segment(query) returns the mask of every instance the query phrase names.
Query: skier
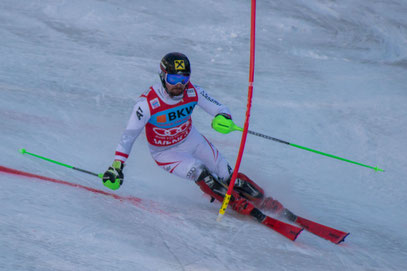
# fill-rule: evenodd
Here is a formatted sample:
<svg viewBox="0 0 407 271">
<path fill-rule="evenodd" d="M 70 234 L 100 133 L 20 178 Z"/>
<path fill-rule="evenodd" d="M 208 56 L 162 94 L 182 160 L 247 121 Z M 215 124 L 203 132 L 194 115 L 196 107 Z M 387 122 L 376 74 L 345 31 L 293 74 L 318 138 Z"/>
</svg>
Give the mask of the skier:
<svg viewBox="0 0 407 271">
<path fill-rule="evenodd" d="M 191 66 L 188 58 L 182 53 L 173 52 L 166 55 L 161 59 L 159 75 L 161 82 L 152 86 L 137 99 L 128 123 L 115 152 L 114 162 L 103 175 L 103 184 L 107 187 L 114 190 L 118 189 L 123 183 L 123 169 L 134 142 L 144 127 L 150 152 L 157 165 L 165 170 L 182 178 L 194 181 L 200 188 L 213 199 L 223 201 L 231 178 L 232 169 L 228 162 L 211 142 L 197 131 L 192 124 L 191 114 L 197 105 L 214 117 L 214 121 L 228 125 L 233 124 L 230 110 L 211 96 L 202 88 L 191 83 L 190 79 L 191 71 Z M 230 203 L 233 209 L 242 214 L 251 215 L 260 220 L 256 207 L 268 209 L 280 213 L 284 208 L 278 201 L 264 197 L 264 191 L 244 174 L 239 173 L 235 183 L 234 189 Z"/>
</svg>

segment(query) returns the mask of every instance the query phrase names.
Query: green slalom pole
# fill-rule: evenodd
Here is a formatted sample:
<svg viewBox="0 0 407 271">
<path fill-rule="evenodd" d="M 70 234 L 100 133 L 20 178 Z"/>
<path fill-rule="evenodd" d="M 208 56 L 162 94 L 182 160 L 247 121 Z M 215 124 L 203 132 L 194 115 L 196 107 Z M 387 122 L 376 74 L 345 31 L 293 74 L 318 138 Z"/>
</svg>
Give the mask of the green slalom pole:
<svg viewBox="0 0 407 271">
<path fill-rule="evenodd" d="M 100 177 L 98 178 L 103 178 L 103 173 L 98 174 L 93 172 L 92 172 L 82 169 L 69 165 L 53 160 L 45 157 L 41 156 L 28 152 L 23 148 L 18 151 L 23 154 L 27 154 L 33 156 L 56 164 L 62 166 L 79 171 L 85 173 L 95 176 Z"/>
<path fill-rule="evenodd" d="M 315 153 L 343 161 L 372 169 L 376 171 L 376 172 L 381 171 L 383 172 L 384 170 L 377 167 L 378 166 L 375 167 L 367 165 L 357 162 L 353 161 L 333 155 L 322 152 L 305 147 L 295 144 L 282 140 L 273 137 L 249 130 L 248 133 L 257 136 L 277 142 L 295 147 L 301 149 Z M 240 127 L 236 125 L 235 125 L 231 127 L 231 130 L 239 131 L 243 131 L 243 128 Z"/>
</svg>

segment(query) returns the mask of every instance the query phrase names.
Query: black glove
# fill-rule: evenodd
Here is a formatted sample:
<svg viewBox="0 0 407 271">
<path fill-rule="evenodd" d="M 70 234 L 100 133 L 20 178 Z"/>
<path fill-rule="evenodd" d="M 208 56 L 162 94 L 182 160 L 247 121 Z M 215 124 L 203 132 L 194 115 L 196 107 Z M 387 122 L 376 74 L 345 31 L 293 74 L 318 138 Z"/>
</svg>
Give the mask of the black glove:
<svg viewBox="0 0 407 271">
<path fill-rule="evenodd" d="M 103 184 L 107 187 L 113 190 L 117 190 L 122 185 L 124 176 L 122 172 L 124 165 L 121 161 L 115 160 L 113 163 L 104 174 L 103 177 Z"/>
</svg>

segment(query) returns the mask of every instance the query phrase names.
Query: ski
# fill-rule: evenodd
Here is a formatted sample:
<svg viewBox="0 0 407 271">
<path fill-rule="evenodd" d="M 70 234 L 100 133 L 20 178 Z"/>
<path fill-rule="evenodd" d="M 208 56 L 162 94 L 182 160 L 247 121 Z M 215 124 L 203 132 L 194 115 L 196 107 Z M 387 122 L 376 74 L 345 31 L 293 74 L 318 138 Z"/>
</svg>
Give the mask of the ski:
<svg viewBox="0 0 407 271">
<path fill-rule="evenodd" d="M 263 214 L 259 209 L 255 208 L 254 208 L 250 215 L 254 217 L 262 224 L 272 229 L 278 233 L 293 241 L 295 241 L 303 229 L 294 225 L 289 224 L 274 218 L 268 216 Z"/>
<path fill-rule="evenodd" d="M 295 241 L 303 229 L 303 228 L 298 227 L 281 221 L 271 217 L 267 216 L 266 216 L 264 220 L 261 223 L 266 226 L 272 229 L 293 241 Z"/>
<path fill-rule="evenodd" d="M 326 226 L 304 218 L 296 215 L 287 209 L 284 209 L 283 213 L 282 213 L 284 217 L 298 225 L 305 228 L 308 231 L 322 238 L 330 241 L 336 244 L 339 244 L 344 241 L 346 237 L 351 233 L 347 232 L 344 232 L 331 227 Z"/>
</svg>

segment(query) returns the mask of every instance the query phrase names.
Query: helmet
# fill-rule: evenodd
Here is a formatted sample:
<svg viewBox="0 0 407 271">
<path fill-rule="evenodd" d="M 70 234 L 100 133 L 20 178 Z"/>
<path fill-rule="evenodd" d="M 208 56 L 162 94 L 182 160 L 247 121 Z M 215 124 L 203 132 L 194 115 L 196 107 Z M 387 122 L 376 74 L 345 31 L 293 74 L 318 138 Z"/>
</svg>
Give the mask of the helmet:
<svg viewBox="0 0 407 271">
<path fill-rule="evenodd" d="M 166 74 L 177 74 L 189 76 L 191 73 L 190 63 L 189 60 L 184 54 L 176 52 L 173 52 L 166 54 L 162 59 L 160 63 L 160 72 L 159 74 L 163 87 L 167 90 L 165 82 L 165 78 Z"/>
</svg>

